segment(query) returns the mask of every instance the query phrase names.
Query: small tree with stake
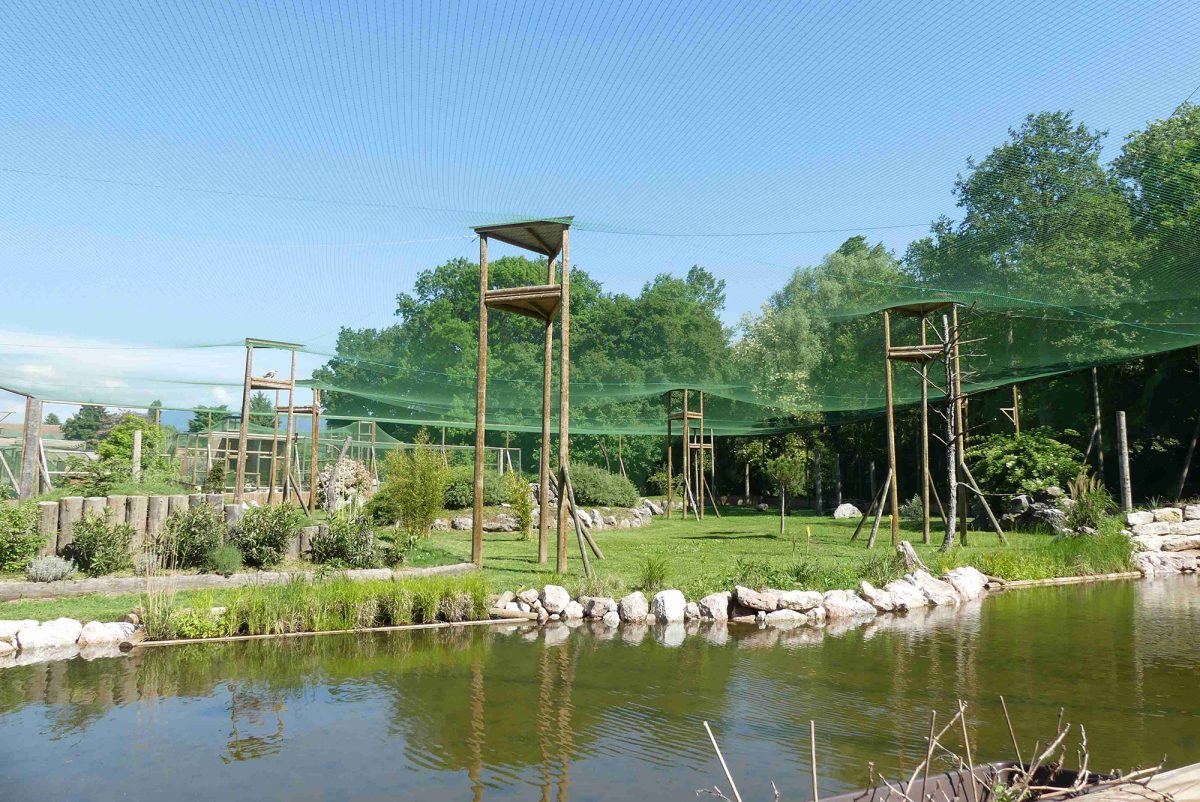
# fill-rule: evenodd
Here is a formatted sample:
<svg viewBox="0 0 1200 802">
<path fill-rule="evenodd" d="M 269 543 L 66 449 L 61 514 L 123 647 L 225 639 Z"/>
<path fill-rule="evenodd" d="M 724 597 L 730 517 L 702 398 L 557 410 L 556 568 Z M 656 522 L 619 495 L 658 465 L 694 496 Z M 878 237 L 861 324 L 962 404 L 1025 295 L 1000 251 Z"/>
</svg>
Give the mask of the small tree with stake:
<svg viewBox="0 0 1200 802">
<path fill-rule="evenodd" d="M 790 448 L 785 453 L 767 462 L 767 473 L 777 485 L 780 491 L 780 534 L 784 535 L 786 531 L 786 517 L 787 495 L 789 490 L 796 494 L 802 489 L 805 473 L 805 465 L 803 457 L 796 451 Z"/>
</svg>

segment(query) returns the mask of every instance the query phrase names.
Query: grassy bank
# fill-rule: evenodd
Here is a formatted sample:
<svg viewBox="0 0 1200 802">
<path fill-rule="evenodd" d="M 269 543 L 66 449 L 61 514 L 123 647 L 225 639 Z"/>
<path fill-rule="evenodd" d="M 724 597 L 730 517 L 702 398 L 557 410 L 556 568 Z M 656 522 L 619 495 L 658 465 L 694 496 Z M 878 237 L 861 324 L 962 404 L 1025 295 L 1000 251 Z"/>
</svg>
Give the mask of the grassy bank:
<svg viewBox="0 0 1200 802">
<path fill-rule="evenodd" d="M 903 568 L 896 562 L 885 522 L 876 549 L 866 549 L 866 530 L 855 543 L 849 543 L 856 521 L 838 521 L 806 511 L 788 518 L 788 535 L 780 536 L 777 516 L 734 508 L 725 511 L 722 520 L 710 515 L 703 521 L 658 518 L 648 528 L 625 530 L 613 529 L 595 533 L 606 559 L 592 561 L 598 577 L 589 583 L 583 579 L 574 537 L 570 538 L 570 572 L 566 577 L 554 574 L 553 543 L 549 564 L 536 563 L 536 538 L 528 540 L 512 534 L 488 534 L 485 540 L 485 571 L 469 580 L 492 593 L 559 582 L 574 593 L 620 595 L 634 589 L 680 588 L 691 600 L 738 583 L 754 586 L 801 587 L 821 590 L 854 587 L 862 578 L 878 584 L 901 575 Z M 1057 541 L 1043 533 L 1009 533 L 1009 546 L 1001 546 L 991 532 L 971 532 L 968 547 L 959 546 L 942 555 L 934 544 L 922 545 L 919 528 L 906 523 L 901 530 L 935 574 L 963 564 L 973 565 L 986 573 L 1011 580 L 1099 574 L 1130 570 L 1129 545 L 1112 519 L 1098 537 L 1078 537 Z M 314 605 L 311 624 L 326 620 L 351 627 L 370 606 L 370 588 L 363 599 L 336 583 L 329 583 L 305 602 L 291 586 L 177 594 L 177 607 L 226 606 L 247 612 L 237 614 L 238 625 L 257 632 L 265 621 L 284 620 L 275 612 L 302 603 Z M 137 595 L 108 597 L 96 596 L 0 603 L 0 618 L 49 618 L 68 616 L 84 620 L 114 620 L 142 602 Z M 431 565 L 470 561 L 470 531 L 437 532 L 411 555 L 411 565 Z M 380 610 L 395 609 L 397 602 L 378 598 Z M 343 599 L 358 598 L 353 616 Z M 264 612 L 252 613 L 252 603 L 262 603 Z M 409 585 L 407 581 L 382 585 Z"/>
</svg>

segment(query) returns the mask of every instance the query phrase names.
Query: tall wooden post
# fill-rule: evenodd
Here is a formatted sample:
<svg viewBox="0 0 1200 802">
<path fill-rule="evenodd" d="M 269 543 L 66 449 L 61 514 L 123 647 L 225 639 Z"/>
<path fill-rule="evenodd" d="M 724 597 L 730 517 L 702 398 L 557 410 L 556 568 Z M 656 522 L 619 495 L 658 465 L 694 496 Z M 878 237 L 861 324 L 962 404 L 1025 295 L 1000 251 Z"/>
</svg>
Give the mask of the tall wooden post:
<svg viewBox="0 0 1200 802">
<path fill-rule="evenodd" d="M 684 480 L 683 507 L 683 519 L 687 518 L 691 498 L 690 423 L 688 419 L 688 413 L 690 402 L 688 389 L 682 389 L 682 396 L 683 409 L 682 420 L 684 427 L 683 433 L 682 466 L 682 472 Z"/>
<path fill-rule="evenodd" d="M 1102 430 L 1102 421 L 1097 368 L 1093 366 L 1091 370 L 1093 394 L 1093 404 L 1095 421 L 1094 426 L 1094 435 L 1097 451 L 1097 460 L 1098 470 L 1102 483 L 1104 479 L 1104 454 Z"/>
<path fill-rule="evenodd" d="M 842 505 L 842 482 L 841 469 L 840 450 L 834 452 L 834 500 L 835 508 Z"/>
<path fill-rule="evenodd" d="M 477 396 L 476 400 L 473 505 L 472 538 L 472 561 L 482 568 L 483 556 L 484 463 L 485 451 L 486 383 L 488 336 L 488 312 L 486 301 L 488 286 L 487 237 L 480 234 L 479 336 L 477 374 Z M 560 510 L 562 505 L 560 487 Z"/>
<path fill-rule="evenodd" d="M 566 496 L 569 479 L 569 413 L 570 405 L 569 362 L 570 322 L 569 289 L 569 229 L 564 229 L 562 236 L 561 295 L 560 318 L 560 400 L 559 423 L 559 499 L 557 520 L 556 569 L 559 573 L 565 573 L 567 569 L 568 546 L 567 539 L 567 518 L 568 506 Z"/>
<path fill-rule="evenodd" d="M 253 350 L 253 345 L 247 341 L 242 410 L 239 429 L 237 461 L 235 480 L 234 503 L 241 503 L 243 499 L 246 473 L 248 429 L 249 422 L 252 376 Z"/>
<path fill-rule="evenodd" d="M 136 483 L 140 483 L 142 474 L 142 447 L 143 433 L 141 429 L 135 429 L 132 434 L 133 438 L 131 457 L 131 480 Z"/>
<path fill-rule="evenodd" d="M 698 447 L 697 452 L 699 459 L 696 468 L 696 490 L 698 499 L 697 504 L 697 518 L 702 521 L 704 517 L 705 495 L 704 477 L 705 463 L 704 434 L 704 392 L 699 391 L 699 424 L 697 432 L 698 440 Z"/>
<path fill-rule="evenodd" d="M 892 364 L 890 358 L 891 342 L 890 314 L 886 309 L 883 313 L 885 360 L 885 393 L 888 458 L 888 467 L 892 480 L 889 491 L 891 543 L 895 546 L 899 541 L 899 520 L 898 481 L 895 439 L 893 380 Z"/>
<path fill-rule="evenodd" d="M 280 391 L 276 389 L 275 394 L 275 401 L 272 416 L 273 428 L 272 433 L 270 471 L 267 503 L 272 505 L 275 501 L 277 474 L 279 419 Z M 284 492 L 286 498 L 286 482 Z"/>
<path fill-rule="evenodd" d="M 669 519 L 672 515 L 673 499 L 673 456 L 672 451 L 673 429 L 671 417 L 673 413 L 672 406 L 672 397 L 673 391 L 668 390 L 666 394 L 667 424 L 666 457 L 667 483 L 667 509 L 666 514 Z"/>
<path fill-rule="evenodd" d="M 1015 436 L 1019 438 L 1021 433 L 1020 416 L 1020 393 L 1018 385 L 1015 382 L 1012 386 L 1013 423 Z"/>
<path fill-rule="evenodd" d="M 296 366 L 296 353 L 293 349 L 291 353 L 290 378 L 290 385 L 288 392 L 287 423 L 284 456 L 283 489 L 283 497 L 284 501 L 288 500 L 291 485 L 292 453 L 295 415 L 294 411 L 295 405 L 294 401 Z"/>
<path fill-rule="evenodd" d="M 314 512 L 317 508 L 317 501 L 319 442 L 320 416 L 320 389 L 313 387 L 312 392 L 312 434 L 310 460 L 309 491 L 310 495 L 309 506 Z"/>
<path fill-rule="evenodd" d="M 548 563 L 549 510 L 550 460 L 551 427 L 553 347 L 553 318 L 547 318 L 545 325 L 544 336 L 541 444 L 539 458 L 539 516 L 537 558 L 539 564 Z M 555 259 L 553 255 L 548 257 L 547 276 L 547 285 L 555 284 Z M 562 501 L 560 493 L 560 506 Z"/>
<path fill-rule="evenodd" d="M 952 308 L 952 323 L 951 340 L 953 348 L 953 391 L 955 399 L 956 434 L 957 438 L 957 457 L 960 467 L 965 466 L 965 430 L 966 420 L 965 399 L 963 398 L 961 376 L 960 335 L 956 303 Z M 966 485 L 959 484 L 958 504 L 961 517 L 961 539 L 963 546 L 967 545 L 969 518 Z"/>
<path fill-rule="evenodd" d="M 942 315 L 944 350 L 943 360 L 946 384 L 946 436 L 948 488 L 947 505 L 944 517 L 945 533 L 941 548 L 943 552 L 951 550 L 955 538 L 957 519 L 956 509 L 960 495 L 957 471 L 959 461 L 957 450 L 959 440 L 957 429 L 959 419 L 953 353 L 953 334 L 948 316 Z"/>
<path fill-rule="evenodd" d="M 40 431 L 43 407 L 42 401 L 31 396 L 26 396 L 24 419 L 22 429 L 22 448 L 19 477 L 19 500 L 33 499 L 38 493 L 38 469 L 41 446 Z"/>
<path fill-rule="evenodd" d="M 930 490 L 931 479 L 929 445 L 928 384 L 928 362 L 923 360 L 920 365 L 921 377 L 921 412 L 920 416 L 921 434 L 921 463 L 922 479 L 921 483 L 922 515 L 922 543 L 929 544 L 931 539 Z M 919 318 L 920 336 L 920 343 L 923 347 L 928 344 L 926 326 L 926 317 L 923 313 Z"/>
<path fill-rule="evenodd" d="M 1125 411 L 1117 412 L 1117 437 L 1121 499 L 1121 506 L 1123 511 L 1128 512 L 1132 510 L 1132 501 L 1131 482 Z"/>
</svg>

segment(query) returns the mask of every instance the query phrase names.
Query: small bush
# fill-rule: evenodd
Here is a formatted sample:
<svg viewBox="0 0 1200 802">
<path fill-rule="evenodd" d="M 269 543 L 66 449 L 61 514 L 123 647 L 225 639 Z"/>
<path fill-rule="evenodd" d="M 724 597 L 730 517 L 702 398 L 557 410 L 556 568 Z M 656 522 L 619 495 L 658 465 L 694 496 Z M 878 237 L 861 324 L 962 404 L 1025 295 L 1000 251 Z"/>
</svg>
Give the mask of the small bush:
<svg viewBox="0 0 1200 802">
<path fill-rule="evenodd" d="M 1098 529 L 1102 521 L 1117 510 L 1117 503 L 1098 478 L 1085 473 L 1081 473 L 1067 483 L 1070 496 L 1074 502 L 1067 511 L 1066 525 L 1074 530 L 1083 527 Z"/>
<path fill-rule="evenodd" d="M 445 504 L 450 472 L 444 463 L 442 455 L 430 444 L 427 430 L 421 429 L 414 440 L 413 449 L 393 450 L 387 457 L 386 472 L 387 478 L 379 494 L 387 497 L 386 508 L 393 517 L 393 522 L 398 520 L 410 534 L 423 537 L 428 536 L 434 521 Z M 385 505 L 382 501 L 375 509 L 380 511 Z"/>
<path fill-rule="evenodd" d="M 284 504 L 252 507 L 245 512 L 231 535 L 230 542 L 240 550 L 246 565 L 258 568 L 275 565 L 281 561 L 291 539 L 305 519 L 303 512 L 295 504 Z"/>
<path fill-rule="evenodd" d="M 213 463 L 206 473 L 202 487 L 203 492 L 208 493 L 215 493 L 224 492 L 225 486 L 227 469 L 224 460 Z"/>
<path fill-rule="evenodd" d="M 71 557 L 81 572 L 90 577 L 95 577 L 130 569 L 132 565 L 132 558 L 129 551 L 134 529 L 128 524 L 111 524 L 105 516 L 88 513 L 73 528 L 73 541 L 68 548 Z"/>
<path fill-rule="evenodd" d="M 900 506 L 899 513 L 902 520 L 917 522 L 923 522 L 923 507 L 922 500 L 919 494 L 914 494 L 908 501 Z"/>
<path fill-rule="evenodd" d="M 37 525 L 37 506 L 35 502 L 26 502 L 13 506 L 0 503 L 0 572 L 21 572 L 31 562 L 43 544 Z"/>
<path fill-rule="evenodd" d="M 648 494 L 666 497 L 668 484 L 666 468 L 662 467 L 650 474 L 646 479 L 645 486 Z M 673 480 L 673 495 L 677 497 L 682 495 L 684 491 L 684 476 L 676 471 Z"/>
<path fill-rule="evenodd" d="M 185 639 L 195 639 L 219 637 L 225 633 L 220 621 L 212 615 L 209 609 L 190 608 L 173 611 L 169 621 L 170 633 L 169 637 Z"/>
<path fill-rule="evenodd" d="M 231 544 L 225 544 L 214 549 L 210 552 L 206 560 L 208 569 L 213 573 L 228 577 L 239 571 L 243 566 L 243 555 L 237 547 Z"/>
<path fill-rule="evenodd" d="M 520 531 L 524 537 L 528 538 L 531 532 L 533 518 L 534 502 L 529 483 L 521 474 L 515 471 L 510 471 L 503 476 L 506 500 L 517 520 Z"/>
<path fill-rule="evenodd" d="M 974 472 L 985 492 L 1004 494 L 1033 493 L 1052 485 L 1062 486 L 1082 471 L 1082 456 L 1078 450 L 1053 438 L 1049 429 L 1043 427 L 1024 431 L 1018 436 L 1011 434 L 1001 434 L 984 437 L 966 451 Z"/>
<path fill-rule="evenodd" d="M 376 567 L 380 561 L 370 523 L 366 516 L 343 510 L 330 518 L 326 528 L 313 537 L 311 544 L 311 558 L 315 563 L 342 568 L 367 568 Z"/>
<path fill-rule="evenodd" d="M 873 554 L 857 565 L 857 579 L 867 581 L 876 586 L 880 587 L 893 580 L 902 578 L 906 572 L 906 567 L 903 559 L 895 550 L 886 550 Z"/>
<path fill-rule="evenodd" d="M 646 593 L 655 593 L 665 588 L 667 576 L 667 565 L 665 559 L 654 557 L 646 557 L 640 566 L 636 583 L 637 588 Z"/>
<path fill-rule="evenodd" d="M 154 544 L 156 552 L 162 557 L 167 567 L 207 569 L 211 567 L 209 560 L 211 554 L 223 544 L 228 532 L 228 528 L 222 516 L 206 503 L 168 517 Z"/>
<path fill-rule="evenodd" d="M 629 479 L 619 474 L 613 474 L 603 469 L 584 464 L 572 464 L 570 468 L 572 487 L 577 504 L 616 507 L 632 507 L 638 503 L 639 496 L 635 487 Z"/>
<path fill-rule="evenodd" d="M 35 582 L 50 582 L 57 581 L 67 578 L 75 569 L 75 565 L 68 560 L 55 556 L 41 556 L 33 559 L 25 568 L 25 576 L 28 581 Z"/>
<path fill-rule="evenodd" d="M 445 508 L 450 509 L 465 509 L 473 506 L 474 490 L 474 475 L 472 465 L 449 468 L 445 496 Z M 500 474 L 494 470 L 484 470 L 484 504 L 490 506 L 500 505 L 505 497 Z"/>
<path fill-rule="evenodd" d="M 109 495 L 117 485 L 131 481 L 131 468 L 129 460 L 112 457 L 105 459 L 92 459 L 82 456 L 76 456 L 68 459 L 68 469 L 72 475 L 71 484 L 82 494 L 88 496 L 100 496 Z"/>
<path fill-rule="evenodd" d="M 795 586 L 805 589 L 823 591 L 833 589 L 846 589 L 854 587 L 859 580 L 859 574 L 855 567 L 843 564 L 828 564 L 814 558 L 803 558 L 795 562 L 790 569 L 790 579 Z"/>
</svg>

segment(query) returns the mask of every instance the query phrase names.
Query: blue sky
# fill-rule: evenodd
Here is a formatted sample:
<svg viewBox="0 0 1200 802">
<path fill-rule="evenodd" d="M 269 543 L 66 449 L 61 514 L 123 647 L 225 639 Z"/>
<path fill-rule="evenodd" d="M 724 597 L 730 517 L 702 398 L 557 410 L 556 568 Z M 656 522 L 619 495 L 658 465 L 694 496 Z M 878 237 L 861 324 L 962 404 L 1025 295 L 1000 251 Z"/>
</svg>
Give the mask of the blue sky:
<svg viewBox="0 0 1200 802">
<path fill-rule="evenodd" d="M 576 214 L 572 257 L 613 289 L 635 292 L 652 274 L 704 264 L 729 282 L 729 323 L 758 307 L 796 265 L 811 264 L 855 232 L 900 250 L 938 215 L 955 213 L 950 188 L 968 156 L 982 156 L 1029 112 L 1067 107 L 1089 125 L 1110 131 L 1106 154 L 1114 156 L 1125 134 L 1169 112 L 1200 84 L 1200 5 L 1193 2 L 828 3 L 628 2 L 395 3 L 387 2 L 229 4 L 10 2 L 0 17 L 0 255 L 6 298 L 0 314 L 0 383 L 52 389 L 117 381 L 115 401 L 155 391 L 138 383 L 145 376 L 170 377 L 170 394 L 183 405 L 217 400 L 221 381 L 240 379 L 239 349 L 122 351 L 109 345 L 225 344 L 252 335 L 330 347 L 339 325 L 384 325 L 417 272 L 452 257 L 477 254 L 469 226 L 512 215 Z M 766 236 L 665 236 L 701 233 L 808 232 Z"/>
</svg>

